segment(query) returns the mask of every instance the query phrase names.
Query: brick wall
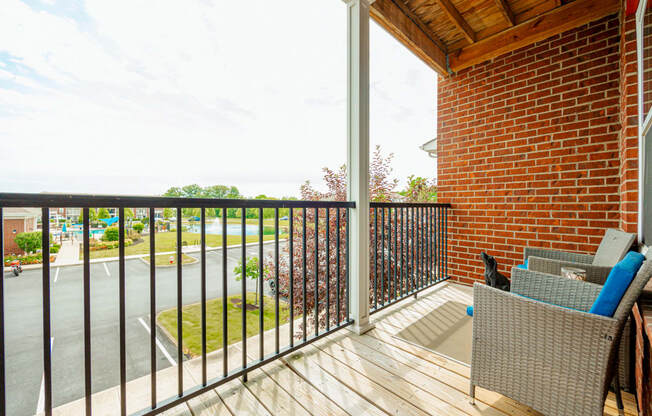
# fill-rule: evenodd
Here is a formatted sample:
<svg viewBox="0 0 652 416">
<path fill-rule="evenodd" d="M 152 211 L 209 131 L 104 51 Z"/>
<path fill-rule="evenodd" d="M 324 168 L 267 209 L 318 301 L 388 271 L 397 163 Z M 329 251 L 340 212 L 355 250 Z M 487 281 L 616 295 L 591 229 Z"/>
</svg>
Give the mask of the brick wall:
<svg viewBox="0 0 652 416">
<path fill-rule="evenodd" d="M 4 255 L 15 254 L 24 254 L 24 251 L 17 246 L 14 240 L 14 235 L 20 233 L 25 232 L 25 219 L 4 219 L 4 234 L 5 238 L 4 243 Z M 34 231 L 32 230 L 26 230 L 29 231 Z"/>
<path fill-rule="evenodd" d="M 621 165 L 619 151 L 625 141 L 620 141 L 620 17 L 613 15 L 472 67 L 438 82 L 438 177 L 440 202 L 450 202 L 453 206 L 449 220 L 449 275 L 465 284 L 481 278 L 484 270 L 478 253 L 485 251 L 497 257 L 500 271 L 508 275 L 511 267 L 521 262 L 525 246 L 535 246 L 594 253 L 606 227 L 620 227 L 620 193 L 631 186 L 629 182 L 621 186 Z"/>
<path fill-rule="evenodd" d="M 637 96 L 636 28 L 636 22 L 635 15 L 626 16 L 623 12 L 621 17 L 620 44 L 620 89 L 621 93 L 620 108 L 621 127 L 619 147 L 621 156 L 620 163 L 620 229 L 633 233 L 637 232 L 638 158 L 638 119 Z"/>
</svg>

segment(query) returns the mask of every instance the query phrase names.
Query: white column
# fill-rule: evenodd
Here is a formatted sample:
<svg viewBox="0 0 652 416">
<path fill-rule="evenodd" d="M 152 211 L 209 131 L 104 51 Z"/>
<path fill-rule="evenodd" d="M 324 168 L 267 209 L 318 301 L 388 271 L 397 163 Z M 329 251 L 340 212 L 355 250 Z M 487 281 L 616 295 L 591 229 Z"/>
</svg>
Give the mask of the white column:
<svg viewBox="0 0 652 416">
<path fill-rule="evenodd" d="M 347 155 L 348 189 L 348 200 L 356 202 L 356 208 L 351 210 L 350 229 L 350 316 L 355 322 L 353 326 L 354 331 L 360 334 L 372 329 L 369 323 L 369 152 L 369 12 L 370 0 L 348 0 L 347 4 L 348 10 L 348 146 Z"/>
</svg>

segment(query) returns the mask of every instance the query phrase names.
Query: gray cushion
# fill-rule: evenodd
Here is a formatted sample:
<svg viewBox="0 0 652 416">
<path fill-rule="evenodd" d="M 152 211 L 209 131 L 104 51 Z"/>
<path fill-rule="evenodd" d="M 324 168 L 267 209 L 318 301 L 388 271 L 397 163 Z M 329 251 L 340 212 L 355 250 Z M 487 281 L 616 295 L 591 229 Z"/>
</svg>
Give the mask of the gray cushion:
<svg viewBox="0 0 652 416">
<path fill-rule="evenodd" d="M 615 229 L 607 229 L 607 230 L 595 254 L 592 264 L 596 266 L 612 267 L 621 260 L 622 260 L 631 247 L 635 240 L 636 234 L 628 233 Z"/>
</svg>

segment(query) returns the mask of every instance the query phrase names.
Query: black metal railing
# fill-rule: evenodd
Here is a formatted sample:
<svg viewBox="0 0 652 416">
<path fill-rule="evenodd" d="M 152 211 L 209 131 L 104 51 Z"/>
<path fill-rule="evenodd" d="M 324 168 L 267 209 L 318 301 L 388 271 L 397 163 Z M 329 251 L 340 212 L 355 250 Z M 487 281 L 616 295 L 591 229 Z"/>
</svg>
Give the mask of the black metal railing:
<svg viewBox="0 0 652 416">
<path fill-rule="evenodd" d="M 10 207 L 34 207 L 42 209 L 42 293 L 44 414 L 52 415 L 52 355 L 50 345 L 51 332 L 50 245 L 50 207 L 83 208 L 83 294 L 84 394 L 86 415 L 91 415 L 92 393 L 92 353 L 90 239 L 89 209 L 101 207 L 117 208 L 119 219 L 118 269 L 120 409 L 116 414 L 127 415 L 126 299 L 125 208 L 148 208 L 150 228 L 149 247 L 149 284 L 151 404 L 133 415 L 152 415 L 160 413 L 238 377 L 246 379 L 247 373 L 322 337 L 351 324 L 348 311 L 349 284 L 348 259 L 349 248 L 348 239 L 349 209 L 356 206 L 351 202 L 247 200 L 36 194 L 18 194 L 0 193 L 0 251 L 4 265 L 2 209 Z M 246 278 L 242 277 L 242 361 L 240 369 L 229 371 L 227 336 L 227 210 L 239 210 L 241 230 L 241 255 L 243 274 L 247 263 L 246 216 L 251 209 L 258 210 L 259 272 L 261 276 L 256 283 L 261 293 L 260 312 L 263 307 L 263 274 L 270 276 L 275 288 L 275 346 L 273 354 L 264 355 L 263 312 L 259 313 L 259 358 L 251 361 L 247 354 L 247 335 Z M 177 395 L 163 400 L 157 400 L 156 297 L 157 288 L 155 222 L 157 208 L 176 208 L 176 278 L 177 346 L 178 350 Z M 201 343 L 201 384 L 188 387 L 183 384 L 183 277 L 182 210 L 186 208 L 199 208 L 201 225 L 200 261 Z M 221 375 L 207 375 L 206 258 L 206 212 L 209 208 L 222 218 L 221 247 L 222 253 L 221 276 L 213 276 L 221 279 L 222 301 L 223 363 Z M 6 414 L 5 333 L 4 299 L 6 294 L 3 279 L 0 279 L 0 414 Z M 274 253 L 268 261 L 274 264 L 268 268 L 263 266 L 263 212 L 266 208 L 274 211 Z M 279 311 L 281 292 L 289 303 L 289 337 L 286 347 L 281 347 Z M 289 209 L 287 255 L 280 259 L 279 209 Z M 313 278 L 314 312 L 307 310 L 307 284 Z M 301 313 L 303 322 L 300 336 L 295 336 L 295 313 Z M 314 335 L 308 336 L 307 316 L 314 313 Z M 309 253 L 308 237 L 312 234 L 314 241 L 313 252 Z M 307 264 L 307 255 L 314 255 L 314 266 Z M 301 279 L 298 294 L 295 285 L 297 278 Z M 326 294 L 320 292 L 325 282 Z"/>
<path fill-rule="evenodd" d="M 448 210 L 451 204 L 433 203 L 371 203 L 370 230 L 371 255 L 370 284 L 370 309 L 373 313 L 445 280 L 448 279 L 447 261 L 448 257 Z"/>
</svg>

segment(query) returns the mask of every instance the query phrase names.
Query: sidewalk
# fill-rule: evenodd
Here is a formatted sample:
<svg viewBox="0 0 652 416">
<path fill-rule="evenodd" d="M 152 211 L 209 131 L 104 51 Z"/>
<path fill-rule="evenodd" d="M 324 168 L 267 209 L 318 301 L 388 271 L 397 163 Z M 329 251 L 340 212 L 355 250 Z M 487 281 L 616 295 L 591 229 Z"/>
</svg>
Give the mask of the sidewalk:
<svg viewBox="0 0 652 416">
<path fill-rule="evenodd" d="M 58 267 L 74 263 L 78 263 L 80 260 L 80 250 L 81 242 L 74 240 L 69 241 L 65 241 L 60 248 L 59 252 L 57 253 L 56 260 L 52 263 L 51 267 Z"/>
</svg>

